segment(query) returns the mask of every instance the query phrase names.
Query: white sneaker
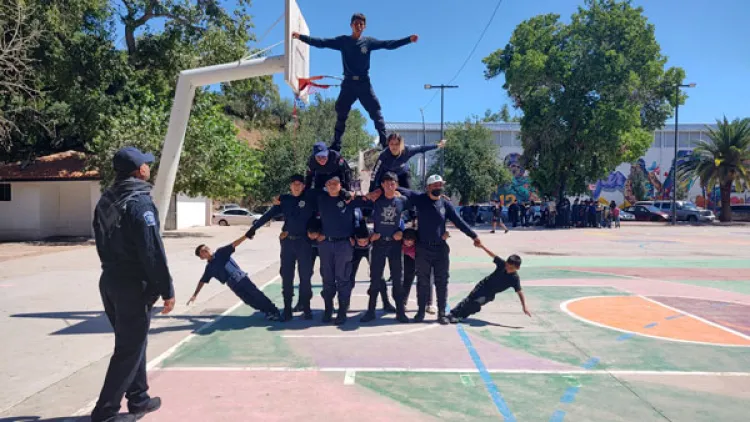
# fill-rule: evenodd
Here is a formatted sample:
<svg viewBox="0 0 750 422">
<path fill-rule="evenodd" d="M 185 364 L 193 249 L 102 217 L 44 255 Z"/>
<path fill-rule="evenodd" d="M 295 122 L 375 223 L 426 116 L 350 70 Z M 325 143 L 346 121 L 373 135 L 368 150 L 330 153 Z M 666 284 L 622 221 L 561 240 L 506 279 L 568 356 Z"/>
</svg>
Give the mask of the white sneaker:
<svg viewBox="0 0 750 422">
<path fill-rule="evenodd" d="M 435 305 L 431 305 L 427 307 L 426 312 L 430 314 L 436 314 L 437 312 L 437 308 Z"/>
</svg>

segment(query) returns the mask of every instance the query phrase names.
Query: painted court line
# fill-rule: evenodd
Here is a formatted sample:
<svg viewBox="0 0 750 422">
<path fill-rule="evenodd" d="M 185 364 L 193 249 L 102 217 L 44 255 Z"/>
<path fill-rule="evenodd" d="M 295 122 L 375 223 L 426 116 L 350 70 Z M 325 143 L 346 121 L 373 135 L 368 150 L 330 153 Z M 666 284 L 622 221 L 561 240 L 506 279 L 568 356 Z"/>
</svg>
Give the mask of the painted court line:
<svg viewBox="0 0 750 422">
<path fill-rule="evenodd" d="M 244 302 L 240 300 L 234 305 L 226 310 L 214 319 L 204 324 L 193 333 L 190 334 L 147 363 L 147 371 L 150 371 L 154 369 L 161 363 L 175 352 L 180 347 L 194 338 L 199 334 L 211 327 L 224 317 L 238 309 Z M 98 399 L 99 398 L 93 400 L 73 414 L 74 417 L 84 416 L 90 413 L 93 409 Z M 263 290 L 268 286 L 274 283 L 280 279 L 280 275 L 277 275 L 261 286 L 259 290 Z"/>
<path fill-rule="evenodd" d="M 560 404 L 568 404 L 574 402 L 575 398 L 581 387 L 580 383 L 580 385 L 570 386 L 566 389 L 564 393 L 560 399 Z M 562 422 L 566 414 L 564 410 L 557 409 L 553 414 L 550 420 L 552 422 Z M 580 366 L 585 369 L 590 369 L 596 366 L 600 361 L 600 357 L 591 357 L 585 363 Z"/>
<path fill-rule="evenodd" d="M 344 385 L 354 385 L 355 381 L 356 371 L 352 370 L 347 370 L 345 373 L 344 381 Z"/>
<path fill-rule="evenodd" d="M 171 372 L 231 372 L 235 371 L 242 372 L 344 372 L 349 371 L 369 373 L 385 373 L 392 372 L 415 373 L 453 373 L 462 374 L 479 372 L 478 368 L 420 368 L 398 367 L 231 367 L 227 366 L 221 367 L 210 367 L 201 366 L 197 367 L 163 367 L 155 368 L 154 371 Z M 575 369 L 545 370 L 523 369 L 486 369 L 487 373 L 508 374 L 551 375 L 619 375 L 696 376 L 721 376 L 750 377 L 750 372 L 687 371 L 630 370 L 593 370 Z"/>
<path fill-rule="evenodd" d="M 516 422 L 515 418 L 508 407 L 486 368 L 479 355 L 465 331 L 462 324 L 457 324 L 457 330 L 473 361 L 480 375 L 484 382 L 486 388 L 497 408 L 503 417 L 505 422 Z"/>
<path fill-rule="evenodd" d="M 303 335 L 305 334 L 282 335 L 279 337 L 286 338 L 309 338 L 313 339 L 332 338 L 336 338 L 355 339 L 360 338 L 381 337 L 403 335 L 423 331 L 434 328 L 439 327 L 438 323 L 432 323 L 421 327 L 399 331 L 390 331 L 377 333 L 359 334 L 352 334 L 348 333 L 342 334 L 337 334 Z"/>
<path fill-rule="evenodd" d="M 731 329 L 719 324 L 710 321 L 685 311 L 672 307 L 653 299 L 640 295 L 638 296 L 643 299 L 659 305 L 666 308 L 693 318 L 698 320 L 708 325 L 718 328 L 727 332 L 735 335 L 747 340 L 750 340 L 750 336 L 746 335 L 742 333 Z"/>
</svg>

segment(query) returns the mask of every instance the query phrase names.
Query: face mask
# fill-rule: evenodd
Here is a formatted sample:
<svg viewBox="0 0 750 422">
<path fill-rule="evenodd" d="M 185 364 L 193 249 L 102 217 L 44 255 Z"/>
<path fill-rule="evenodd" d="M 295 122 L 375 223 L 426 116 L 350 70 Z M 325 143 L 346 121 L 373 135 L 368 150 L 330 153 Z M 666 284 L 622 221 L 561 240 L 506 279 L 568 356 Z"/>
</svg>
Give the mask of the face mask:
<svg viewBox="0 0 750 422">
<path fill-rule="evenodd" d="M 437 189 L 434 189 L 430 191 L 430 194 L 433 196 L 438 197 L 442 195 L 443 193 L 443 189 L 441 188 Z"/>
</svg>

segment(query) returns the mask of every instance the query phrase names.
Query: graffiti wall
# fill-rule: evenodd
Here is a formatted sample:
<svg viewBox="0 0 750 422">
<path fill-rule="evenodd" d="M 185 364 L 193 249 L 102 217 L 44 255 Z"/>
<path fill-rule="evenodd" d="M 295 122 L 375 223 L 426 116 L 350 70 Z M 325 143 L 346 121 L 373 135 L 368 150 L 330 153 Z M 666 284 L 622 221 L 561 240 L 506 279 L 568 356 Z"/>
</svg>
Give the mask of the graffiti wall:
<svg viewBox="0 0 750 422">
<path fill-rule="evenodd" d="M 520 202 L 539 201 L 539 197 L 536 190 L 532 185 L 528 176 L 528 172 L 523 166 L 521 160 L 521 154 L 513 152 L 505 156 L 504 161 L 505 166 L 510 170 L 512 177 L 512 182 L 504 186 L 500 186 L 491 199 L 499 202 L 503 205 L 509 205 L 516 199 Z"/>
</svg>

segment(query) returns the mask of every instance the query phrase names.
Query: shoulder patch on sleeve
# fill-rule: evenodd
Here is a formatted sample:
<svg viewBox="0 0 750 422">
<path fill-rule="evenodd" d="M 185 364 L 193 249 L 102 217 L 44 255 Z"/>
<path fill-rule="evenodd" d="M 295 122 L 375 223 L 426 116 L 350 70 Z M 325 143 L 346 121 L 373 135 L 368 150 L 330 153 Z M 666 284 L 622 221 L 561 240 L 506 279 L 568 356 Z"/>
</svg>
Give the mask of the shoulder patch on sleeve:
<svg viewBox="0 0 750 422">
<path fill-rule="evenodd" d="M 144 220 L 148 226 L 156 226 L 156 221 L 154 213 L 151 211 L 146 211 L 143 215 Z"/>
</svg>

